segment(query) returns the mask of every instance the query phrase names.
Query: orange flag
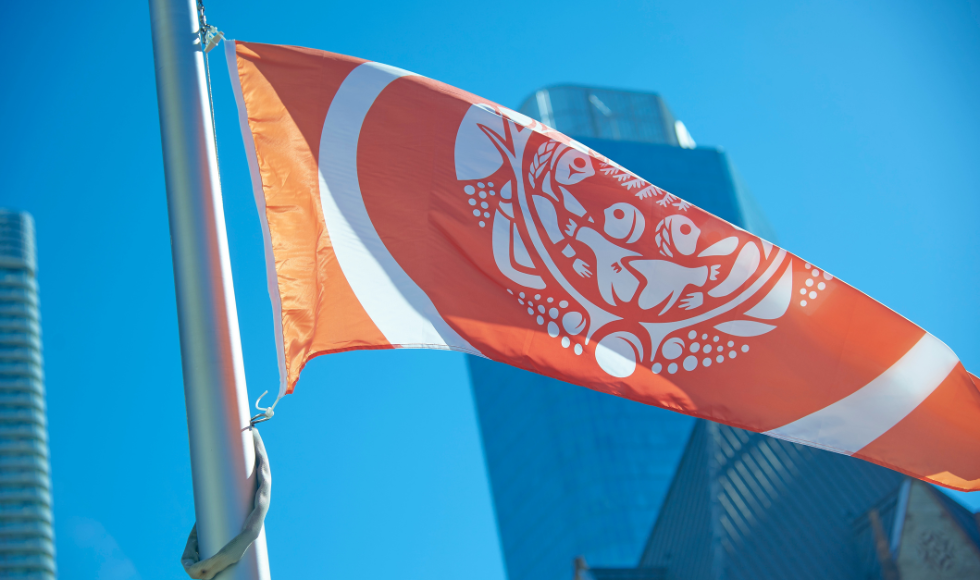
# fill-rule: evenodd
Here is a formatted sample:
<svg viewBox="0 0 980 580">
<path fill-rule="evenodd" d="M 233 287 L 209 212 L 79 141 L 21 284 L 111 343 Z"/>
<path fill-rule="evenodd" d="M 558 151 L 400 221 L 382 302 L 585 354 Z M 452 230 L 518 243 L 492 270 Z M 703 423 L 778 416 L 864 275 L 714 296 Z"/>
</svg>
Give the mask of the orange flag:
<svg viewBox="0 0 980 580">
<path fill-rule="evenodd" d="M 488 358 L 610 394 L 868 460 L 928 481 L 960 490 L 980 490 L 980 384 L 942 341 L 823 270 L 666 192 L 596 152 L 538 122 L 479 97 L 401 69 L 312 49 L 237 42 L 225 43 L 267 247 L 268 273 L 281 356 L 282 394 L 292 391 L 304 365 L 318 355 L 355 349 L 422 348 L 457 350 Z"/>
</svg>

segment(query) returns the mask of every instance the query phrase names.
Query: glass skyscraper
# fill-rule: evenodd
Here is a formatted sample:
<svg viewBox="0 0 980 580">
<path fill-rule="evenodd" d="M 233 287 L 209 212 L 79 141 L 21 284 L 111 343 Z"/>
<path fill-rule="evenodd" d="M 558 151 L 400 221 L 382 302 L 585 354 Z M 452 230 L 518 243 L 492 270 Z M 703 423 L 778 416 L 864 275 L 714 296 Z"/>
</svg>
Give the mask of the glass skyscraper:
<svg viewBox="0 0 980 580">
<path fill-rule="evenodd" d="M 51 580 L 56 577 L 54 540 L 52 520 L 47 431 L 42 365 L 33 220 L 28 214 L 0 209 L 0 578 Z"/>
<path fill-rule="evenodd" d="M 689 417 L 596 392 L 471 356 L 469 367 L 508 580 L 570 580 L 574 573 L 573 560 L 581 555 L 590 566 L 621 568 L 636 567 L 695 421 Z M 772 236 L 724 151 L 698 146 L 658 95 L 574 86 L 539 89 L 518 110 L 572 137 L 664 189 L 735 224 L 771 240 Z"/>
<path fill-rule="evenodd" d="M 664 101 L 659 95 L 655 94 L 577 86 L 556 86 L 538 90 L 522 104 L 520 111 L 567 135 L 577 138 L 596 138 L 620 141 L 663 144 L 693 149 L 696 145 L 681 121 L 676 120 Z"/>
</svg>

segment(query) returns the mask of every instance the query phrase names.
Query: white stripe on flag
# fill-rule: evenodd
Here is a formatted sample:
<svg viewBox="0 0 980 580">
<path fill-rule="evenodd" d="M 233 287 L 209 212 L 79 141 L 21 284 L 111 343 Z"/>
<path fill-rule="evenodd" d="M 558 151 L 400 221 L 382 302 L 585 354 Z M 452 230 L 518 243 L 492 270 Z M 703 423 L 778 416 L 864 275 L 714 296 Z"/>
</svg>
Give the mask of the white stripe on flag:
<svg viewBox="0 0 980 580">
<path fill-rule="evenodd" d="M 782 439 L 818 447 L 844 454 L 851 455 L 881 436 L 916 409 L 945 379 L 959 362 L 955 354 L 942 342 L 927 332 L 912 348 L 887 370 L 862 388 L 831 405 L 786 425 L 769 431 L 764 434 Z"/>
<path fill-rule="evenodd" d="M 357 170 L 357 157 L 359 134 L 367 113 L 382 90 L 398 78 L 415 74 L 404 70 L 377 63 L 364 63 L 352 71 L 343 82 L 330 105 L 322 130 L 318 160 L 320 196 L 326 226 L 339 264 L 360 303 L 390 344 L 410 347 L 449 348 L 481 355 L 444 321 L 427 295 L 404 271 L 385 246 L 372 223 L 362 198 Z"/>
</svg>

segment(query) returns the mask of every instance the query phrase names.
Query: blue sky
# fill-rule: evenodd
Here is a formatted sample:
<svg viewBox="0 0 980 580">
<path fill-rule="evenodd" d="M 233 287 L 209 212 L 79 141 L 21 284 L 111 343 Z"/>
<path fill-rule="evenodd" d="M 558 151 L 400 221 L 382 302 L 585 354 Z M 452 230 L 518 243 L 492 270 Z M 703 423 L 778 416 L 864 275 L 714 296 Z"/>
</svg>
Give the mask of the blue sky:
<svg viewBox="0 0 980 580">
<path fill-rule="evenodd" d="M 647 2 L 347 3 L 208 0 L 208 19 L 235 39 L 315 47 L 385 62 L 455 85 L 514 108 L 542 84 L 569 82 L 660 92 L 700 144 L 726 148 L 786 247 L 880 300 L 947 342 L 974 373 L 980 372 L 980 227 L 980 2 Z M 178 558 L 194 518 L 148 11 L 145 2 L 6 3 L 0 10 L 3 133 L 0 143 L 0 205 L 31 211 L 37 221 L 58 559 L 62 579 L 181 579 Z M 276 419 L 263 429 L 275 478 L 272 509 L 267 522 L 272 570 L 276 578 L 312 577 L 503 580 L 503 570 L 464 361 L 460 355 L 434 351 L 335 354 L 310 363 L 296 392 L 278 405 Z M 222 51 L 215 51 L 212 63 L 222 182 L 250 398 L 277 385 L 277 372 L 259 226 Z"/>
</svg>

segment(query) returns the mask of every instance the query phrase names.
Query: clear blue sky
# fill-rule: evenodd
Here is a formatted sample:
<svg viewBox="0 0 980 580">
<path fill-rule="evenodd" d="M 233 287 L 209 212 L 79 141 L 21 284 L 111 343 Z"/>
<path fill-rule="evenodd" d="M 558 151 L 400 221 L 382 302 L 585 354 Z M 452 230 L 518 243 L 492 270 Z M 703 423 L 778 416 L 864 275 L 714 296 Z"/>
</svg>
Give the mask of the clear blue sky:
<svg viewBox="0 0 980 580">
<path fill-rule="evenodd" d="M 207 0 L 209 20 L 234 38 L 321 48 L 397 65 L 514 107 L 542 84 L 571 82 L 660 92 L 701 145 L 723 146 L 729 152 L 787 248 L 821 266 L 918 323 L 949 344 L 975 374 L 980 367 L 980 4 L 973 1 L 651 2 L 360 2 Z M 62 579 L 182 579 L 178 558 L 194 518 L 148 11 L 144 1 L 109 2 L 6 2 L 0 10 L 3 134 L 0 144 L 0 206 L 29 210 L 37 221 L 58 559 Z M 270 452 L 275 484 L 267 529 L 274 578 L 504 579 L 464 359 L 435 351 L 337 354 L 314 361 L 263 432 Z M 259 227 L 222 50 L 212 61 L 222 181 L 250 397 L 277 386 L 277 373 Z"/>
</svg>

